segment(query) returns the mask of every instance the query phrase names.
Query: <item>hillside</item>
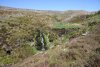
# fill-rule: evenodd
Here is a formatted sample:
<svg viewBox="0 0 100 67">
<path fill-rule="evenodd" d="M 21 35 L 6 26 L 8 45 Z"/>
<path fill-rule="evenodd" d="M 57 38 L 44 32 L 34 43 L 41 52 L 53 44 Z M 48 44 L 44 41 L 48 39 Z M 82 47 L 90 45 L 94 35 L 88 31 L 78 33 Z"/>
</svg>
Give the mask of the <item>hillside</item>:
<svg viewBox="0 0 100 67">
<path fill-rule="evenodd" d="M 22 9 L 18 8 L 14 8 L 10 7 L 0 6 L 0 67 L 44 67 L 67 67 L 65 66 L 72 67 L 98 67 L 99 65 L 100 60 L 99 56 L 100 56 L 99 52 L 100 45 L 99 47 L 100 41 L 100 37 L 99 33 L 100 33 L 99 29 L 100 25 L 100 13 L 99 11 L 94 13 L 95 12 L 90 12 L 79 10 L 60 11 L 42 10 Z"/>
<path fill-rule="evenodd" d="M 62 22 L 66 22 L 70 20 L 71 18 L 83 15 L 91 14 L 92 12 L 85 11 L 81 10 L 74 10 L 60 11 L 47 10 L 43 10 L 29 9 L 25 9 L 15 8 L 3 6 L 0 6 L 0 10 L 2 15 L 2 12 L 6 14 L 7 12 L 7 16 L 9 14 L 16 14 L 16 13 L 21 14 L 27 12 L 35 13 L 47 15 L 54 16 L 52 17 L 56 19 L 56 21 Z M 19 12 L 20 12 L 21 13 L 19 13 Z"/>
<path fill-rule="evenodd" d="M 56 47 L 45 52 L 42 52 L 32 56 L 33 57 L 26 58 L 28 59 L 23 60 L 23 62 L 13 65 L 11 66 L 14 67 L 28 67 L 26 66 L 31 67 L 99 67 L 100 65 L 100 29 L 99 31 L 100 27 L 100 23 L 99 25 L 97 25 L 95 29 L 92 30 L 89 34 L 85 36 L 81 36 L 73 39 L 66 44 L 64 45 L 59 45 Z"/>
</svg>

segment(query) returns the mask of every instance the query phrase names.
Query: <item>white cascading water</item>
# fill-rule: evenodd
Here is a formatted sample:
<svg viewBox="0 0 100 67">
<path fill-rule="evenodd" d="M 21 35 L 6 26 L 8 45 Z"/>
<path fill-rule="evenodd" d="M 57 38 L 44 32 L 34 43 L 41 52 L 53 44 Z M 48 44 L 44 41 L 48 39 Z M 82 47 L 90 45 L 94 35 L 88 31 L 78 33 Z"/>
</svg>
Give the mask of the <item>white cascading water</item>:
<svg viewBox="0 0 100 67">
<path fill-rule="evenodd" d="M 41 40 L 42 46 L 42 50 L 45 50 L 44 44 L 44 40 L 42 34 L 39 35 L 42 37 Z"/>
</svg>

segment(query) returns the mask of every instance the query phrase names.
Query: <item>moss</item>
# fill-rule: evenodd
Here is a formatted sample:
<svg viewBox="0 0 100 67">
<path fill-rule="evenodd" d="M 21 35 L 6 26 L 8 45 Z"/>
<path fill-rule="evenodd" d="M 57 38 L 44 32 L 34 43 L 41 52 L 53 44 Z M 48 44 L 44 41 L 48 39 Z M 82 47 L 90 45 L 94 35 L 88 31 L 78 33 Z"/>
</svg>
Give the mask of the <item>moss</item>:
<svg viewBox="0 0 100 67">
<path fill-rule="evenodd" d="M 49 49 L 50 45 L 49 39 L 47 34 L 46 36 L 44 33 L 44 37 L 46 44 L 47 49 Z"/>
</svg>

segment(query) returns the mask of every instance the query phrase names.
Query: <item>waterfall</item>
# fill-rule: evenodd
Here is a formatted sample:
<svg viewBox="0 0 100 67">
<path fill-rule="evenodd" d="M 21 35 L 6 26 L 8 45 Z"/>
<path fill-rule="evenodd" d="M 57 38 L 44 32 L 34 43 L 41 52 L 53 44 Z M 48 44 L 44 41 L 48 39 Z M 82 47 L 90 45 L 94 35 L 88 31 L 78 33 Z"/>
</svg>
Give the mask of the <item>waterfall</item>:
<svg viewBox="0 0 100 67">
<path fill-rule="evenodd" d="M 43 35 L 41 32 L 40 37 L 41 37 L 42 49 L 40 50 L 45 50 L 44 40 Z"/>
<path fill-rule="evenodd" d="M 39 30 L 37 30 L 36 43 L 36 48 L 39 50 L 46 50 L 46 46 L 44 34 Z"/>
</svg>

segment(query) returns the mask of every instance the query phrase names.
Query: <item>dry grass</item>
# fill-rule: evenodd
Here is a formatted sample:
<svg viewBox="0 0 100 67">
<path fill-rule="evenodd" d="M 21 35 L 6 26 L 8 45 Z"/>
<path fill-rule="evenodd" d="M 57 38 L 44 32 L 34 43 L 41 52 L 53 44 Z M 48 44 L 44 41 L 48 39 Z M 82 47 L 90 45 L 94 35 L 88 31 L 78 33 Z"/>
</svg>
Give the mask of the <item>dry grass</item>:
<svg viewBox="0 0 100 67">
<path fill-rule="evenodd" d="M 65 47 L 60 45 L 60 46 L 48 51 L 49 57 L 49 62 L 50 64 L 54 63 L 60 65 L 62 67 L 99 67 L 100 65 L 100 52 L 99 48 L 100 50 L 100 46 L 99 43 L 100 45 L 100 40 L 96 40 L 94 39 L 98 39 L 100 36 L 99 32 L 100 33 L 99 27 L 100 29 L 100 25 L 99 25 L 95 28 L 96 29 L 88 34 L 89 35 L 78 37 L 80 38 L 76 38 L 71 41 L 67 44 L 66 43 Z"/>
</svg>

